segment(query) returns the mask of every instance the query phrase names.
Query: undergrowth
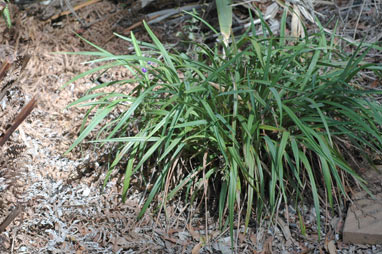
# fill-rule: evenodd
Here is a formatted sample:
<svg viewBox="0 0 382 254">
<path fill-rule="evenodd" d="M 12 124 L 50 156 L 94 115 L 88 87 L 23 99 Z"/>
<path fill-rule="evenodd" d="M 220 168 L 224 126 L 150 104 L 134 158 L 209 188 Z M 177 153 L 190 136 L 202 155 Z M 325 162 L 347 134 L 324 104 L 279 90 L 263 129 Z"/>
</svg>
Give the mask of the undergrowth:
<svg viewBox="0 0 382 254">
<path fill-rule="evenodd" d="M 96 72 L 118 66 L 125 66 L 134 78 L 95 85 L 88 93 L 69 106 L 81 105 L 89 107 L 80 136 L 74 142 L 69 151 L 77 145 L 118 106 L 124 110 L 100 129 L 99 135 L 104 135 L 95 143 L 117 142 L 118 152 L 110 166 L 105 182 L 109 180 L 111 174 L 121 160 L 127 158 L 123 184 L 122 197 L 125 201 L 133 177 L 154 170 L 153 185 L 139 214 L 140 218 L 153 202 L 161 207 L 182 192 L 190 203 L 201 197 L 207 198 L 208 184 L 218 183 L 218 193 L 212 193 L 217 197 L 219 221 L 222 229 L 229 227 L 233 244 L 235 212 L 244 207 L 245 227 L 254 215 L 260 220 L 264 214 L 272 216 L 277 212 L 280 202 L 298 204 L 310 196 L 315 207 L 318 231 L 320 235 L 320 205 L 328 205 L 333 208 L 337 201 L 348 197 L 342 175 L 348 175 L 364 187 L 364 182 L 341 156 L 341 148 L 351 146 L 365 156 L 364 150 L 380 153 L 382 141 L 381 137 L 382 109 L 380 103 L 373 99 L 372 95 L 382 92 L 366 90 L 357 82 L 357 75 L 364 70 L 371 70 L 380 75 L 381 66 L 363 61 L 369 49 L 360 45 L 350 56 L 335 45 L 342 38 L 327 34 L 320 25 L 317 32 L 301 39 L 285 37 L 285 12 L 280 35 L 273 34 L 266 23 L 262 22 L 263 35 L 257 37 L 254 25 L 227 47 L 221 42 L 211 47 L 202 43 L 193 42 L 193 56 L 167 49 L 157 38 L 146 23 L 143 23 L 153 43 L 137 41 L 132 32 L 130 38 L 117 36 L 132 43 L 136 53 L 129 55 L 114 55 L 91 43 L 99 51 L 75 53 L 97 57 L 89 63 L 106 63 L 74 78 L 71 82 Z M 129 94 L 98 92 L 105 86 L 115 87 L 133 83 L 137 85 Z M 164 195 L 160 202 L 155 199 L 160 192 Z M 138 131 L 131 136 L 132 125 Z"/>
</svg>

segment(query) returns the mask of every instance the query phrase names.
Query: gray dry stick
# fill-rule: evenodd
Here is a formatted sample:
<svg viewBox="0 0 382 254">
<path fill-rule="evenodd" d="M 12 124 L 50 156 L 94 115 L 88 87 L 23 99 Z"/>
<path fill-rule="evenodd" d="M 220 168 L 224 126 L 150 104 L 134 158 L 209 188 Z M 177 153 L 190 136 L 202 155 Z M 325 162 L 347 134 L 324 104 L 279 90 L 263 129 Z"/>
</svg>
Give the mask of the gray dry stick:
<svg viewBox="0 0 382 254">
<path fill-rule="evenodd" d="M 11 224 L 11 223 L 23 210 L 23 206 L 19 205 L 5 218 L 5 219 L 0 225 L 0 233 L 1 233 L 5 230 L 7 226 Z"/>
</svg>

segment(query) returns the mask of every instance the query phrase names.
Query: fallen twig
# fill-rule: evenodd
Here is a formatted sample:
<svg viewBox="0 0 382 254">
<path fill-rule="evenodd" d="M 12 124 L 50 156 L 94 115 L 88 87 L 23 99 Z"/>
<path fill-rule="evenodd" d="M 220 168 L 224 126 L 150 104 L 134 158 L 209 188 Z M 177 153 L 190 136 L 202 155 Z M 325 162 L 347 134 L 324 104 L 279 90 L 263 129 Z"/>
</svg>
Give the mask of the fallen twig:
<svg viewBox="0 0 382 254">
<path fill-rule="evenodd" d="M 2 233 L 6 228 L 23 210 L 23 206 L 19 205 L 5 218 L 5 219 L 0 225 L 0 233 Z"/>
<path fill-rule="evenodd" d="M 4 78 L 8 71 L 11 66 L 11 64 L 7 61 L 5 61 L 2 65 L 0 69 L 0 81 Z"/>
<path fill-rule="evenodd" d="M 194 5 L 189 5 L 182 7 L 178 8 L 174 8 L 162 10 L 146 15 L 145 18 L 135 23 L 127 28 L 123 30 L 122 34 L 128 34 L 134 29 L 142 25 L 144 20 L 145 21 L 149 24 L 154 24 L 164 20 L 165 19 L 171 16 L 182 13 L 184 11 L 189 11 L 193 9 L 199 9 L 201 6 L 198 4 L 192 4 Z M 104 45 L 116 36 L 113 35 L 107 39 L 103 44 Z"/>
<path fill-rule="evenodd" d="M 76 11 L 87 6 L 94 4 L 102 0 L 90 0 L 75 6 L 75 7 L 72 8 L 72 10 L 64 11 L 60 13 L 53 16 L 47 20 L 45 21 L 48 22 L 54 20 L 62 16 L 66 16 L 72 13 L 72 11 Z"/>
<path fill-rule="evenodd" d="M 27 104 L 17 116 L 14 122 L 10 128 L 8 129 L 4 135 L 0 140 L 0 147 L 4 145 L 7 140 L 8 140 L 10 136 L 17 128 L 26 118 L 31 112 L 34 108 L 36 106 L 37 100 L 34 96 L 31 101 Z M 0 231 L 1 233 L 1 229 Z"/>
</svg>

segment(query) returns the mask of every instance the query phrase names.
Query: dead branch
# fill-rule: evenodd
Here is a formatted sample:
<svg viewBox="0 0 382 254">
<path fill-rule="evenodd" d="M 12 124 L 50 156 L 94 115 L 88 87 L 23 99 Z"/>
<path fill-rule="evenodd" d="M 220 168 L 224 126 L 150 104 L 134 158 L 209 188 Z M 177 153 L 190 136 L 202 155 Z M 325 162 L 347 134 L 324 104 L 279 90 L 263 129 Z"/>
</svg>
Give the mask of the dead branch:
<svg viewBox="0 0 382 254">
<path fill-rule="evenodd" d="M 10 128 L 8 129 L 4 135 L 0 140 L 0 146 L 3 146 L 10 136 L 17 128 L 26 118 L 31 112 L 37 104 L 37 100 L 34 96 L 31 101 L 27 104 L 17 116 L 14 122 Z"/>
</svg>

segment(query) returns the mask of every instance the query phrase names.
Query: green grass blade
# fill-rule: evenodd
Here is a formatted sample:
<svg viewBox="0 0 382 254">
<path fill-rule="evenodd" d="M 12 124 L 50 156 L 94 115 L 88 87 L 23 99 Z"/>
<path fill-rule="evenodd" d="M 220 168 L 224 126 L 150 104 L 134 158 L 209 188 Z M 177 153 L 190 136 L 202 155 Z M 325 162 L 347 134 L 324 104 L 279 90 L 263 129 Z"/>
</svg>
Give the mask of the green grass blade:
<svg viewBox="0 0 382 254">
<path fill-rule="evenodd" d="M 143 21 L 144 26 L 154 43 L 158 48 L 163 56 L 166 64 L 173 72 L 173 74 L 176 74 L 176 70 L 172 61 L 170 57 L 167 52 L 167 51 L 163 45 L 155 35 L 145 21 Z M 179 81 L 178 79 L 177 81 Z"/>
<path fill-rule="evenodd" d="M 125 174 L 123 183 L 122 196 L 122 202 L 125 202 L 127 197 L 127 192 L 129 188 L 130 184 L 130 182 L 133 171 L 132 169 L 134 164 L 135 160 L 136 159 L 132 158 L 130 160 L 129 158 L 128 165 L 127 163 Z"/>
<path fill-rule="evenodd" d="M 230 37 L 232 22 L 232 11 L 231 0 L 216 0 L 216 4 L 217 8 L 220 31 L 223 37 L 223 40 L 226 46 L 228 46 L 229 37 Z"/>
<path fill-rule="evenodd" d="M 114 103 L 112 103 L 112 104 L 103 109 L 96 114 L 88 126 L 82 131 L 80 135 L 69 148 L 65 153 L 66 155 L 83 140 L 107 115 L 113 110 L 114 110 Z"/>
<path fill-rule="evenodd" d="M 237 180 L 238 182 L 237 175 L 237 165 L 235 161 L 232 161 L 231 169 L 230 170 L 229 175 L 229 179 L 228 200 L 229 220 L 229 221 L 231 241 L 231 247 L 235 246 L 234 245 L 234 235 L 233 231 L 234 227 L 234 212 L 236 196 L 237 186 Z M 228 148 L 231 149 L 231 148 L 232 147 Z"/>
<path fill-rule="evenodd" d="M 300 152 L 300 157 L 303 164 L 308 174 L 310 184 L 313 198 L 316 214 L 317 230 L 318 238 L 320 241 L 321 237 L 321 227 L 320 210 L 320 206 L 319 202 L 318 191 L 316 186 L 315 179 L 311 166 L 305 154 L 301 153 Z"/>
</svg>

